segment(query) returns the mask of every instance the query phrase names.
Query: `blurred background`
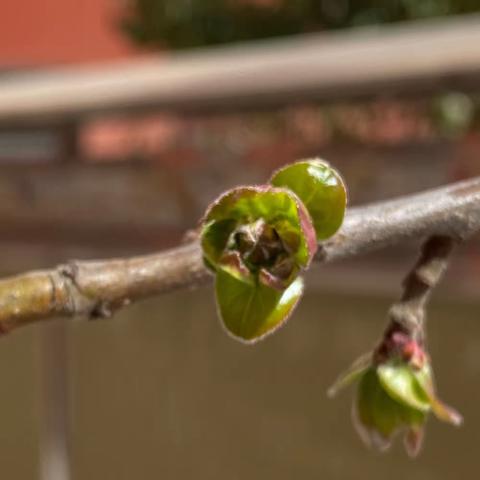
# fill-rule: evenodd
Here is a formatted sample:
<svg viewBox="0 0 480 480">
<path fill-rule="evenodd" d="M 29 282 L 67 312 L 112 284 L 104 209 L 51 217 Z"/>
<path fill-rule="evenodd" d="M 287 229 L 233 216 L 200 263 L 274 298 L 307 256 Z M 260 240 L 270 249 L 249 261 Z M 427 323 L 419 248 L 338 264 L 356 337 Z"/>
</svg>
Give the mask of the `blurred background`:
<svg viewBox="0 0 480 480">
<path fill-rule="evenodd" d="M 140 254 L 175 246 L 198 220 L 210 200 L 233 185 L 265 182 L 274 168 L 302 157 L 322 156 L 340 170 L 349 187 L 350 206 L 419 191 L 480 174 L 480 12 L 478 0 L 357 0 L 52 0 L 3 2 L 0 13 L 0 270 L 3 276 L 71 260 Z M 385 456 L 366 451 L 350 424 L 350 393 L 333 402 L 324 393 L 339 371 L 374 344 L 382 330 L 388 306 L 400 293 L 400 281 L 417 255 L 417 242 L 308 272 L 307 295 L 287 327 L 255 348 L 240 346 L 223 333 L 217 322 L 211 287 L 179 292 L 129 307 L 110 320 L 89 322 L 59 320 L 27 327 L 0 340 L 0 461 L 4 478 L 67 480 L 227 478 L 323 479 L 378 478 L 444 479 L 472 477 L 479 467 L 476 445 L 480 416 L 476 409 L 480 398 L 479 252 L 477 238 L 460 249 L 430 309 L 430 344 L 441 396 L 464 413 L 466 424 L 458 431 L 431 421 L 422 455 L 415 461 L 408 460 L 398 444 Z"/>
</svg>

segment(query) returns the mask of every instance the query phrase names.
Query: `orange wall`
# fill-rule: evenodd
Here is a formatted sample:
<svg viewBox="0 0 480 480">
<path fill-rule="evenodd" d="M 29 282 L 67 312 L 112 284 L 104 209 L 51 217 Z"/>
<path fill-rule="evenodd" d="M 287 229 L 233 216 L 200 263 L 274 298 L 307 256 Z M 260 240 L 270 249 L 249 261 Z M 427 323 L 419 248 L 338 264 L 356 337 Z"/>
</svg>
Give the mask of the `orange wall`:
<svg viewBox="0 0 480 480">
<path fill-rule="evenodd" d="M 133 55 L 135 51 L 115 25 L 122 0 L 22 0 L 8 1 L 0 1 L 0 68 L 37 66 L 64 63 L 92 62 L 125 57 Z"/>
</svg>

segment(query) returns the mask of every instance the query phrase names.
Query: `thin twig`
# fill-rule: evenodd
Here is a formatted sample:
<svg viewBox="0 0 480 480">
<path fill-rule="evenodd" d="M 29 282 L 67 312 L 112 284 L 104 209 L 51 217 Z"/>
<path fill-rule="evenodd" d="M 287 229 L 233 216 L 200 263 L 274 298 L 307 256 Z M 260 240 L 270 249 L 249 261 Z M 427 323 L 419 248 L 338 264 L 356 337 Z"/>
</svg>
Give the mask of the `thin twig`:
<svg viewBox="0 0 480 480">
<path fill-rule="evenodd" d="M 122 259 L 83 262 L 77 261 L 48 270 L 30 272 L 0 281 L 0 330 L 6 332 L 24 324 L 58 316 L 69 316 L 104 317 L 109 316 L 117 309 L 143 298 L 182 288 L 193 287 L 207 283 L 210 277 L 202 262 L 201 253 L 198 241 L 169 250 L 151 255 Z M 466 238 L 480 229 L 480 176 L 473 179 L 422 193 L 364 207 L 349 209 L 341 230 L 331 239 L 321 244 L 316 258 L 317 262 L 329 262 L 351 257 L 408 240 L 436 236 L 445 236 L 457 240 Z"/>
<path fill-rule="evenodd" d="M 432 236 L 424 243 L 419 259 L 403 281 L 404 290 L 400 300 L 391 307 L 389 314 L 390 322 L 404 331 L 412 338 L 423 344 L 424 337 L 424 326 L 426 315 L 425 307 L 433 290 L 438 284 L 448 266 L 449 258 L 456 242 L 451 237 L 443 236 Z"/>
</svg>

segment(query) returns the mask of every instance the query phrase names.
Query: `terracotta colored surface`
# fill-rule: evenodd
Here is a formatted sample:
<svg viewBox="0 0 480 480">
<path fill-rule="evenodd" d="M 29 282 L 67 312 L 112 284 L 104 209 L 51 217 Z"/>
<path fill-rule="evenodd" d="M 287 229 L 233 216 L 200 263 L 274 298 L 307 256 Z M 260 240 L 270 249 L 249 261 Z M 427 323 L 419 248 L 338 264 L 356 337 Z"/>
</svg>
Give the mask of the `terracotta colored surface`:
<svg viewBox="0 0 480 480">
<path fill-rule="evenodd" d="M 99 61 L 127 57 L 134 54 L 134 50 L 119 30 L 117 25 L 121 4 L 120 0 L 18 0 L 14 2 L 2 2 L 0 21 L 0 68 L 24 67 L 66 63 Z"/>
</svg>

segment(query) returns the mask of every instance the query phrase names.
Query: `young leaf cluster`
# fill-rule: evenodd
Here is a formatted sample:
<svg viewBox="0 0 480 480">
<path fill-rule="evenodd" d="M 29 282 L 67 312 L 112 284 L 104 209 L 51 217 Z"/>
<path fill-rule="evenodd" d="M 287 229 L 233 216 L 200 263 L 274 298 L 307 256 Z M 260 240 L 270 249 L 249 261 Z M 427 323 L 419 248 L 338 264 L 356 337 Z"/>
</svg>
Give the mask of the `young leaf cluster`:
<svg viewBox="0 0 480 480">
<path fill-rule="evenodd" d="M 237 339 L 247 343 L 252 343 L 271 333 L 284 324 L 297 304 L 303 292 L 304 285 L 301 273 L 308 268 L 317 248 L 317 242 L 333 235 L 342 224 L 346 206 L 346 188 L 340 176 L 328 163 L 318 159 L 299 161 L 284 167 L 274 173 L 268 184 L 253 186 L 241 186 L 225 192 L 210 205 L 202 221 L 201 240 L 204 262 L 215 275 L 215 290 L 219 315 L 227 332 Z"/>
<path fill-rule="evenodd" d="M 416 456 L 421 448 L 424 435 L 424 429 L 429 413 L 432 412 L 438 419 L 454 425 L 461 425 L 462 417 L 457 411 L 443 403 L 436 395 L 430 359 L 420 344 L 403 333 L 395 332 L 390 338 L 386 337 L 374 352 L 363 356 L 344 374 L 339 379 L 329 391 L 330 396 L 334 395 L 342 388 L 353 382 L 358 382 L 355 400 L 353 406 L 353 417 L 355 428 L 366 445 L 374 447 L 382 451 L 388 449 L 397 434 L 403 434 L 405 449 L 410 456 Z"/>
</svg>

